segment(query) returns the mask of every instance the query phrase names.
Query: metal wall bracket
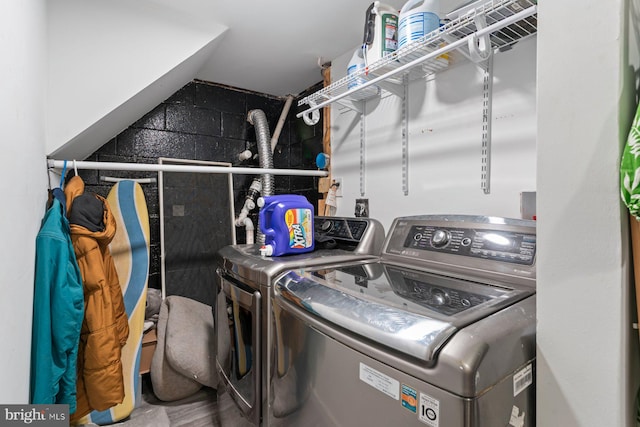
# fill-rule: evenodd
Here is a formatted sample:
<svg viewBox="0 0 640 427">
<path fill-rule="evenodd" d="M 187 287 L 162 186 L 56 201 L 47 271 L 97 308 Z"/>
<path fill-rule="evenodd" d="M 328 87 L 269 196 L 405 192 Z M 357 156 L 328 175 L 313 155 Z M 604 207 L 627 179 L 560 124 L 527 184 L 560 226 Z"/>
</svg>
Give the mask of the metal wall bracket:
<svg viewBox="0 0 640 427">
<path fill-rule="evenodd" d="M 408 75 L 404 74 L 403 79 L 404 92 L 402 102 L 402 117 L 401 128 L 402 126 L 401 135 L 402 139 L 401 143 L 402 147 L 402 182 L 403 192 L 406 197 L 409 193 L 409 189 L 408 185 L 409 177 L 409 165 L 408 142 L 408 123 L 409 119 L 408 115 L 409 109 L 409 86 Z"/>
<path fill-rule="evenodd" d="M 365 194 L 365 170 L 366 166 L 365 149 L 365 114 L 363 110 L 360 114 L 360 195 L 362 198 Z"/>
<path fill-rule="evenodd" d="M 490 55 L 488 59 L 482 64 L 483 76 L 483 109 L 482 113 L 483 117 L 482 134 L 482 149 L 481 188 L 485 194 L 490 194 L 491 161 L 492 117 L 493 80 L 493 55 Z"/>
</svg>

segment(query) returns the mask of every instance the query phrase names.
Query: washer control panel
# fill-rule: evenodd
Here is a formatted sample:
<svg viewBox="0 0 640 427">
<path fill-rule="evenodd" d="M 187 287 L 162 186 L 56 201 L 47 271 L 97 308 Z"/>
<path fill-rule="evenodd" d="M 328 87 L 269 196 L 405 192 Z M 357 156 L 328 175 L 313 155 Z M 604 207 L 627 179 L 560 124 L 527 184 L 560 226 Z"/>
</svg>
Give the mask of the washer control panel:
<svg viewBox="0 0 640 427">
<path fill-rule="evenodd" d="M 536 249 L 536 234 L 531 234 L 493 229 L 462 228 L 426 225 L 414 225 L 409 229 L 404 242 L 404 248 L 430 251 L 434 251 L 519 264 L 533 265 Z"/>
</svg>

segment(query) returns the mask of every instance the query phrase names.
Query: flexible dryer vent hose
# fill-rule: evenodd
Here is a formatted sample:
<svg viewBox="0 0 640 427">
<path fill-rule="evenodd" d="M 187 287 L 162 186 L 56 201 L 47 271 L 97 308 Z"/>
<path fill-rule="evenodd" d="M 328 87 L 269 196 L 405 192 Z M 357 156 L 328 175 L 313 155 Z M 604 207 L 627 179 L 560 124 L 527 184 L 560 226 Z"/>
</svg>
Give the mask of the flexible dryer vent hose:
<svg viewBox="0 0 640 427">
<path fill-rule="evenodd" d="M 260 168 L 273 169 L 273 160 L 270 137 L 270 133 L 265 113 L 261 110 L 257 109 L 249 111 L 247 120 L 255 127 L 259 159 Z M 274 179 L 272 174 L 261 174 L 262 188 L 262 196 L 273 196 L 274 186 Z M 258 244 L 264 245 L 265 241 L 265 236 L 260 230 L 260 224 L 259 222 L 257 235 L 256 239 Z"/>
</svg>

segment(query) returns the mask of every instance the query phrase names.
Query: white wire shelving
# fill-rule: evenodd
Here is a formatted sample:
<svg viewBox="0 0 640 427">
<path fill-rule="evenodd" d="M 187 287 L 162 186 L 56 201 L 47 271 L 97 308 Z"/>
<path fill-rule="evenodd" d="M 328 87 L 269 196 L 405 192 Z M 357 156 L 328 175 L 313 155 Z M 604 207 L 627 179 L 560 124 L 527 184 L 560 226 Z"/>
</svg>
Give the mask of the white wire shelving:
<svg viewBox="0 0 640 427">
<path fill-rule="evenodd" d="M 482 68 L 484 75 L 483 100 L 482 157 L 481 187 L 486 194 L 490 193 L 491 125 L 492 84 L 493 76 L 493 54 L 510 48 L 513 44 L 535 35 L 537 31 L 537 0 L 492 0 L 475 3 L 466 10 L 448 15 L 451 19 L 438 29 L 404 46 L 393 53 L 370 64 L 364 69 L 340 79 L 300 100 L 297 106 L 307 108 L 296 115 L 311 126 L 318 121 L 318 110 L 331 104 L 335 103 L 360 113 L 360 195 L 364 196 L 364 154 L 366 130 L 364 124 L 366 99 L 382 95 L 380 90 L 370 90 L 374 85 L 402 99 L 402 121 L 401 132 L 403 193 L 408 196 L 408 172 L 409 168 L 408 143 L 408 85 L 411 81 L 446 70 L 460 57 L 475 63 Z"/>
<path fill-rule="evenodd" d="M 476 62 L 486 60 L 491 51 L 503 50 L 517 42 L 535 34 L 537 30 L 537 0 L 492 0 L 452 20 L 436 30 L 406 45 L 392 54 L 371 63 L 367 68 L 337 80 L 330 85 L 303 98 L 298 102 L 299 106 L 309 105 L 309 108 L 296 115 L 301 117 L 341 99 L 357 103 L 363 99 L 359 92 L 372 85 L 385 82 L 402 85 L 403 75 L 408 75 L 410 81 L 448 68 L 451 62 L 450 52 L 458 50 L 463 56 Z M 485 41 L 490 42 L 490 48 L 482 46 Z M 362 81 L 367 81 L 354 87 L 354 83 Z"/>
</svg>

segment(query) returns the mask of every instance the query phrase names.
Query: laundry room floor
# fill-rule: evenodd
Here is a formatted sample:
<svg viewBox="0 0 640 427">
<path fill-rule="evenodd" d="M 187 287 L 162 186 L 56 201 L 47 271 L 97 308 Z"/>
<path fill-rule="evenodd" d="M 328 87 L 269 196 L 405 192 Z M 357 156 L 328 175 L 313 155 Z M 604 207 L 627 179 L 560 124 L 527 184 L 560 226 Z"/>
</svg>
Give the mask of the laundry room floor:
<svg viewBox="0 0 640 427">
<path fill-rule="evenodd" d="M 204 387 L 193 395 L 177 401 L 169 402 L 162 402 L 153 394 L 151 380 L 146 373 L 143 377 L 142 390 L 142 401 L 139 407 L 135 408 L 131 415 L 127 419 L 112 425 L 120 427 L 178 427 L 182 426 L 197 427 L 216 427 L 220 425 L 219 418 L 219 411 L 223 411 L 227 414 L 234 414 L 235 408 L 230 400 L 225 400 L 218 402 L 216 390 L 208 387 Z M 239 417 L 237 425 L 240 426 L 244 424 L 244 420 Z"/>
</svg>

